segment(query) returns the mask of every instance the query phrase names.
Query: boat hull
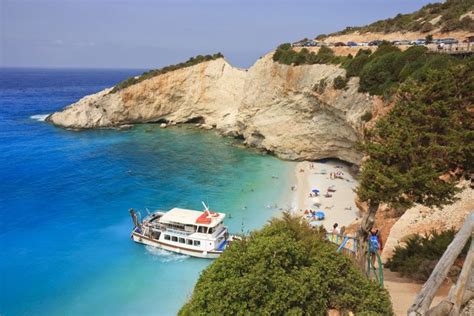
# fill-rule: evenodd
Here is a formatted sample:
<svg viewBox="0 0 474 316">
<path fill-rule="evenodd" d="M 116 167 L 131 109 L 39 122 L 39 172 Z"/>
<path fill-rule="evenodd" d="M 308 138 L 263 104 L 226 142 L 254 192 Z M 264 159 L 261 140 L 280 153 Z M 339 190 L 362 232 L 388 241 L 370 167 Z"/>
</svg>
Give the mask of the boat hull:
<svg viewBox="0 0 474 316">
<path fill-rule="evenodd" d="M 205 251 L 193 249 L 182 247 L 178 247 L 171 245 L 169 245 L 155 239 L 150 238 L 141 234 L 137 232 L 133 232 L 131 236 L 132 240 L 138 243 L 162 249 L 180 254 L 196 257 L 200 258 L 213 259 L 217 258 L 223 252 L 218 250 L 210 251 Z"/>
</svg>

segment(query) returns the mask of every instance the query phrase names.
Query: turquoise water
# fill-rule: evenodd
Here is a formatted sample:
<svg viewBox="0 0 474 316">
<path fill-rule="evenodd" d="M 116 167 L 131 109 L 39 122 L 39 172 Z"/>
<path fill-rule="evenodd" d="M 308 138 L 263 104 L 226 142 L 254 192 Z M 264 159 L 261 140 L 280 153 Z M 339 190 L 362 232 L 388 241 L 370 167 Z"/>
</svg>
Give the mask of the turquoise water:
<svg viewBox="0 0 474 316">
<path fill-rule="evenodd" d="M 133 243 L 130 239 L 131 220 L 128 213 L 130 207 L 141 210 L 167 209 L 176 206 L 201 210 L 201 201 L 208 203 L 211 209 L 232 215 L 227 221 L 231 232 L 247 231 L 261 226 L 286 203 L 294 164 L 234 146 L 234 140 L 184 127 L 161 129 L 154 125 L 142 125 L 127 131 L 103 130 L 75 132 L 57 128 L 35 119 L 37 115 L 57 110 L 85 95 L 97 91 L 139 71 L 103 71 L 2 69 L 0 75 L 0 240 L 2 251 L 0 263 L 0 315 L 173 315 L 188 298 L 200 272 L 212 261 L 168 253 Z M 278 208 L 266 207 L 277 202 Z"/>
</svg>

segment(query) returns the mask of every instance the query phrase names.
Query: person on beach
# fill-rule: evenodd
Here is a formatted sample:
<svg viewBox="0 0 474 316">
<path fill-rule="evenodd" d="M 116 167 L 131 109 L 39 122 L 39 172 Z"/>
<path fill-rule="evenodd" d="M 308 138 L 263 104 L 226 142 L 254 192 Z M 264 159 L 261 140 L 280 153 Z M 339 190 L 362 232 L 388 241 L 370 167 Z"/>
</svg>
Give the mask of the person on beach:
<svg viewBox="0 0 474 316">
<path fill-rule="evenodd" d="M 332 234 L 337 235 L 341 234 L 340 233 L 340 231 L 338 227 L 339 226 L 338 223 L 335 223 L 333 226 Z"/>
<path fill-rule="evenodd" d="M 370 231 L 369 242 L 369 251 L 371 258 L 371 263 L 374 268 L 375 266 L 376 256 L 382 248 L 382 244 L 380 236 L 379 230 L 374 228 Z"/>
</svg>

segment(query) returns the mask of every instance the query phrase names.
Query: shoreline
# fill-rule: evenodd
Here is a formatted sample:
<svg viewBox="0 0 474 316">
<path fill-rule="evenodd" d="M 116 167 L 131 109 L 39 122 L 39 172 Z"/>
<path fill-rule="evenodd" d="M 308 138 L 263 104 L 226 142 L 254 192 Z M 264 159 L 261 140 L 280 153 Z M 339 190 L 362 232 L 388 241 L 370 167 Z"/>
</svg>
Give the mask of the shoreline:
<svg viewBox="0 0 474 316">
<path fill-rule="evenodd" d="M 347 227 L 357 220 L 360 216 L 360 212 L 355 203 L 356 194 L 354 191 L 358 183 L 349 172 L 350 167 L 348 163 L 337 160 L 326 160 L 314 162 L 306 161 L 296 163 L 294 171 L 294 185 L 292 188 L 292 205 L 291 212 L 299 216 L 307 218 L 304 210 L 321 211 L 325 214 L 325 219 L 320 221 L 315 221 L 311 220 L 311 225 L 321 225 L 328 231 L 332 231 L 333 223 L 338 223 L 340 229 L 343 227 Z M 319 190 L 318 197 L 310 197 L 310 193 L 315 189 Z M 330 173 L 340 173 L 340 177 L 333 178 Z M 334 192 L 327 192 L 328 188 L 334 189 Z M 325 196 L 326 192 L 330 194 Z"/>
</svg>

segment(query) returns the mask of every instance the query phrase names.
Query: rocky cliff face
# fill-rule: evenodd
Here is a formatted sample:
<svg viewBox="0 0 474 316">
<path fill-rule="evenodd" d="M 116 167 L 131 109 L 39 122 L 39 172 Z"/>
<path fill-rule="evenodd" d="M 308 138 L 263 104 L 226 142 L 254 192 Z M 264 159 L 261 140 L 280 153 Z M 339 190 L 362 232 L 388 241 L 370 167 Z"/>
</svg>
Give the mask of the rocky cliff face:
<svg viewBox="0 0 474 316">
<path fill-rule="evenodd" d="M 249 70 L 235 69 L 223 59 L 214 60 L 164 74 L 138 83 L 113 94 L 108 89 L 86 97 L 58 112 L 48 116 L 48 121 L 61 127 L 78 129 L 111 127 L 127 124 L 150 122 L 201 123 L 211 126 L 223 134 L 242 137 L 248 145 L 271 151 L 282 158 L 296 160 L 312 160 L 333 157 L 354 163 L 359 162 L 360 156 L 354 148 L 355 142 L 359 139 L 362 127 L 360 117 L 372 107 L 372 99 L 365 94 L 358 93 L 358 78 L 352 78 L 349 82 L 346 90 L 334 90 L 331 85 L 334 78 L 345 73 L 344 69 L 331 65 L 314 65 L 292 66 L 281 65 L 273 62 L 270 54 L 258 60 Z M 316 89 L 322 79 L 328 86 L 324 89 Z"/>
</svg>

